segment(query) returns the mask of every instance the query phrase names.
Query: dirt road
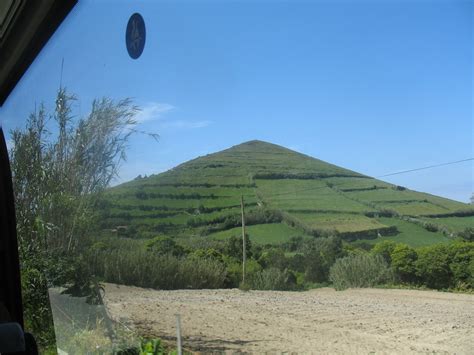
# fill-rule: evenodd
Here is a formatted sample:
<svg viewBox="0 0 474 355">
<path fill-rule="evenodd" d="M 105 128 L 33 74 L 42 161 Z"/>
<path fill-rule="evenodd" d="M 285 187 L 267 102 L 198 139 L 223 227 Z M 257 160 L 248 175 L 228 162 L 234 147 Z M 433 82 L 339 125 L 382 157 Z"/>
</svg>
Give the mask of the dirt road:
<svg viewBox="0 0 474 355">
<path fill-rule="evenodd" d="M 386 354 L 431 353 L 474 354 L 474 295 L 445 293 L 432 291 L 371 289 L 354 289 L 337 292 L 328 288 L 302 292 L 257 291 L 243 292 L 239 290 L 194 290 L 160 291 L 107 284 L 105 300 L 112 317 L 133 327 L 139 332 L 172 340 L 175 336 L 175 313 L 181 314 L 183 341 L 184 345 L 192 350 L 242 352 L 352 354 Z"/>
</svg>

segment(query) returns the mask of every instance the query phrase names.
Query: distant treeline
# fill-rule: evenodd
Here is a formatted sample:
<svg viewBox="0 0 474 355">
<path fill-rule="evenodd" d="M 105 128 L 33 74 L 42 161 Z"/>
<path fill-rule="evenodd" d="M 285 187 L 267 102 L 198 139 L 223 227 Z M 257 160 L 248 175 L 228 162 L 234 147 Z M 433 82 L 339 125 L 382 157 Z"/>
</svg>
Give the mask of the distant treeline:
<svg viewBox="0 0 474 355">
<path fill-rule="evenodd" d="M 247 236 L 247 283 L 242 286 L 242 241 L 241 237 L 234 236 L 224 241 L 207 240 L 207 245 L 195 244 L 183 246 L 170 237 L 156 237 L 143 245 L 138 242 L 121 239 L 104 240 L 96 243 L 85 253 L 85 273 L 95 275 L 104 281 L 159 289 L 206 288 L 231 288 L 240 286 L 245 288 L 271 290 L 294 290 L 310 288 L 317 284 L 329 285 L 329 281 L 338 289 L 353 287 L 371 287 L 384 284 L 393 285 L 402 285 L 440 289 L 472 290 L 474 286 L 472 267 L 474 260 L 474 243 L 459 240 L 449 244 L 438 244 L 427 247 L 414 248 L 391 241 L 386 241 L 376 244 L 369 252 L 342 241 L 340 237 L 305 239 L 301 237 L 292 237 L 289 242 L 279 245 L 253 245 Z"/>
<path fill-rule="evenodd" d="M 289 173 L 258 173 L 253 176 L 254 179 L 265 179 L 269 180 L 276 179 L 292 179 L 307 180 L 318 179 L 339 177 L 348 178 L 359 178 L 374 179 L 368 176 L 352 174 L 328 173 L 301 173 L 297 174 Z"/>
<path fill-rule="evenodd" d="M 202 235 L 206 235 L 214 232 L 226 230 L 237 227 L 240 227 L 242 222 L 240 214 L 231 214 L 233 215 L 217 216 L 212 219 L 207 219 L 196 217 L 189 219 L 187 223 L 188 227 L 202 227 L 201 232 Z M 272 223 L 280 223 L 283 219 L 283 215 L 280 211 L 264 209 L 249 210 L 245 215 L 245 221 L 246 225 L 252 225 Z"/>
<path fill-rule="evenodd" d="M 204 195 L 197 193 L 191 193 L 187 194 L 183 193 L 178 194 L 164 193 L 157 193 L 141 191 L 138 191 L 134 194 L 136 198 L 144 200 L 149 199 L 157 199 L 161 198 L 172 199 L 184 200 L 191 199 L 199 200 L 204 199 L 209 199 L 213 200 L 226 196 L 216 196 L 213 194 L 208 195 Z"/>
<path fill-rule="evenodd" d="M 467 210 L 463 210 L 454 212 L 439 214 L 429 214 L 423 215 L 423 217 L 434 218 L 456 217 L 467 217 L 474 216 L 474 207 L 473 209 Z"/>
<path fill-rule="evenodd" d="M 114 207 L 127 211 L 129 210 L 152 211 L 170 211 L 168 216 L 176 215 L 185 212 L 190 214 L 199 213 L 209 213 L 233 208 L 240 207 L 240 204 L 221 206 L 206 207 L 201 205 L 195 207 L 177 208 L 170 207 L 163 205 L 154 206 L 152 205 L 137 205 L 121 204 Z M 116 216 L 122 212 L 111 213 L 104 209 L 103 214 L 104 219 L 109 216 Z M 255 202 L 246 202 L 246 206 L 250 207 L 258 205 Z M 131 214 L 126 212 L 125 213 L 129 215 Z M 109 208 L 112 206 L 110 204 Z"/>
<path fill-rule="evenodd" d="M 367 191 L 371 191 L 379 189 L 389 189 L 386 187 L 381 186 L 373 185 L 375 186 L 368 187 L 354 188 L 340 189 L 341 191 L 346 192 L 350 192 Z"/>
<path fill-rule="evenodd" d="M 183 182 L 167 183 L 161 182 L 159 183 L 140 183 L 139 187 L 151 187 L 155 188 L 164 187 L 180 187 L 203 188 L 222 187 L 229 188 L 253 188 L 257 186 L 254 184 L 223 184 L 203 183 Z"/>
</svg>

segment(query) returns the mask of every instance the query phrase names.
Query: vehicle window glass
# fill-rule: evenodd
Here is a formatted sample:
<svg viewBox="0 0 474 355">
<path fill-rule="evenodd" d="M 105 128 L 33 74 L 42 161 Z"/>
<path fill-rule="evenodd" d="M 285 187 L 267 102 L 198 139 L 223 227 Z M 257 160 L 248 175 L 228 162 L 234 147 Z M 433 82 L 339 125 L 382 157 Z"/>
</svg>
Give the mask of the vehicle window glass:
<svg viewBox="0 0 474 355">
<path fill-rule="evenodd" d="M 178 349 L 177 331 L 184 351 L 223 352 L 383 353 L 436 352 L 468 353 L 472 346 L 472 294 L 474 253 L 472 82 L 472 4 L 467 1 L 198 1 L 80 1 L 57 31 L 0 110 L 1 123 L 6 135 L 13 172 L 26 328 L 37 337 L 42 352 L 89 353 L 168 353 Z"/>
</svg>

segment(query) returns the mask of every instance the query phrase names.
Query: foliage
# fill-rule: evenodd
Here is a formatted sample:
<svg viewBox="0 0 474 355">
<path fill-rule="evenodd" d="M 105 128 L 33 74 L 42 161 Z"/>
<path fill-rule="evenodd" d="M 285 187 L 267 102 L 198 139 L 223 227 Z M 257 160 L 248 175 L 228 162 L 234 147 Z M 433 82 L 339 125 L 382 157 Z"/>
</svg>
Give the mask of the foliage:
<svg viewBox="0 0 474 355">
<path fill-rule="evenodd" d="M 412 248 L 406 245 L 402 244 L 397 244 L 392 250 L 390 254 L 391 264 L 393 271 L 400 281 L 405 282 L 416 282 L 416 269 L 415 264 L 417 260 L 418 256 L 417 252 Z"/>
<path fill-rule="evenodd" d="M 459 289 L 474 289 L 474 242 L 457 241 L 449 246 L 449 252 L 451 260 L 449 265 L 453 278 L 451 285 Z"/>
<path fill-rule="evenodd" d="M 372 255 L 379 255 L 384 259 L 387 264 L 391 264 L 391 257 L 393 252 L 397 245 L 394 241 L 390 240 L 385 240 L 383 241 L 378 243 L 374 245 L 371 251 Z"/>
<path fill-rule="evenodd" d="M 242 260 L 243 256 L 243 244 L 242 237 L 236 236 L 235 235 L 231 237 L 226 241 L 225 250 L 225 254 L 226 254 L 238 260 Z M 252 243 L 250 239 L 248 234 L 245 234 L 246 254 L 247 259 L 252 257 Z"/>
<path fill-rule="evenodd" d="M 149 340 L 143 340 L 140 345 L 140 355 L 161 355 L 166 354 L 165 349 L 160 339 L 153 339 Z"/>
<path fill-rule="evenodd" d="M 447 246 L 439 244 L 433 246 L 421 248 L 418 251 L 418 258 L 415 263 L 416 270 L 416 274 L 421 280 L 423 284 L 430 288 L 442 289 L 450 286 L 452 276 L 452 272 L 449 266 L 450 260 L 449 250 Z"/>
<path fill-rule="evenodd" d="M 137 248 L 123 249 L 119 248 L 114 250 L 98 251 L 88 254 L 90 273 L 96 275 L 107 282 L 159 289 L 214 288 L 223 288 L 227 274 L 224 264 L 211 258 L 181 257 L 177 257 L 169 254 L 162 255 Z"/>
<path fill-rule="evenodd" d="M 283 270 L 273 267 L 269 267 L 271 268 L 264 269 L 258 272 L 251 274 L 248 283 L 252 289 L 261 290 L 293 290 L 296 286 L 296 275 L 287 269 Z"/>
<path fill-rule="evenodd" d="M 467 241 L 474 242 L 474 228 L 467 228 L 465 229 L 459 233 L 459 236 L 465 240 Z"/>
<path fill-rule="evenodd" d="M 275 268 L 280 270 L 284 270 L 288 268 L 288 260 L 285 255 L 284 251 L 280 248 L 273 247 L 263 251 L 258 261 L 261 266 L 266 269 L 269 268 Z"/>
<path fill-rule="evenodd" d="M 362 287 L 371 287 L 391 281 L 393 277 L 390 269 L 385 260 L 379 255 L 362 254 L 358 255 L 353 255 L 338 259 L 330 269 L 329 277 L 337 291 L 353 287 L 359 288 Z"/>
<path fill-rule="evenodd" d="M 306 281 L 320 283 L 328 280 L 329 272 L 330 268 L 337 259 L 343 256 L 343 248 L 341 239 L 337 237 L 329 237 L 327 238 L 318 238 L 311 240 L 306 243 L 304 254 L 305 262 L 305 277 Z"/>
<path fill-rule="evenodd" d="M 239 287 L 242 280 L 242 265 L 241 261 L 236 259 L 227 257 L 225 260 L 226 266 L 227 278 L 225 284 L 226 287 Z M 253 259 L 248 259 L 246 262 L 246 274 L 247 280 L 252 278 L 252 275 L 261 271 L 262 269 L 261 265 L 257 261 Z M 245 286 L 250 288 L 252 286 L 248 282 Z"/>
<path fill-rule="evenodd" d="M 97 223 L 97 215 L 95 209 L 101 194 L 116 174 L 121 161 L 125 159 L 126 144 L 135 124 L 133 118 L 137 110 L 128 99 L 115 102 L 106 98 L 94 101 L 89 115 L 77 121 L 73 121 L 72 104 L 75 98 L 64 89 L 60 89 L 57 94 L 55 110 L 51 118 L 56 127 L 50 128 L 49 116 L 43 104 L 29 116 L 25 129 L 16 129 L 11 132 L 12 142 L 10 157 L 15 198 L 21 269 L 23 276 L 22 281 L 27 329 L 37 335 L 41 347 L 50 345 L 53 341 L 51 337 L 51 319 L 46 287 L 63 282 L 70 284 L 75 280 L 67 279 L 67 275 L 75 276 L 79 274 L 71 271 L 76 265 L 69 257 L 76 254 L 79 248 L 87 244 L 87 237 Z"/>
<path fill-rule="evenodd" d="M 148 240 L 145 244 L 148 251 L 162 255 L 169 254 L 175 256 L 181 256 L 185 254 L 185 250 L 181 245 L 177 244 L 175 240 L 169 237 L 165 236 L 159 236 L 152 239 Z"/>
</svg>

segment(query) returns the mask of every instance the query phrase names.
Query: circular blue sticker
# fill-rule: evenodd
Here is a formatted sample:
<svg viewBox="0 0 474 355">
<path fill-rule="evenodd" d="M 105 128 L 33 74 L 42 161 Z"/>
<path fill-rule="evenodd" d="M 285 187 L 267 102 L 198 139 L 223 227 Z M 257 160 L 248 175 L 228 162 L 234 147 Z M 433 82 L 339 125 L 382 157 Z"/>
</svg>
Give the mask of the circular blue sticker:
<svg viewBox="0 0 474 355">
<path fill-rule="evenodd" d="M 131 58 L 135 59 L 139 58 L 143 51 L 145 44 L 146 37 L 146 33 L 145 24 L 142 16 L 138 13 L 134 13 L 130 18 L 127 25 L 126 34 L 126 42 L 127 50 Z"/>
</svg>

